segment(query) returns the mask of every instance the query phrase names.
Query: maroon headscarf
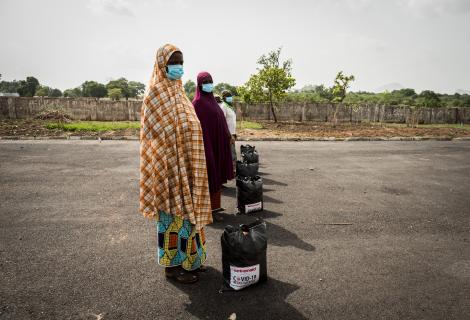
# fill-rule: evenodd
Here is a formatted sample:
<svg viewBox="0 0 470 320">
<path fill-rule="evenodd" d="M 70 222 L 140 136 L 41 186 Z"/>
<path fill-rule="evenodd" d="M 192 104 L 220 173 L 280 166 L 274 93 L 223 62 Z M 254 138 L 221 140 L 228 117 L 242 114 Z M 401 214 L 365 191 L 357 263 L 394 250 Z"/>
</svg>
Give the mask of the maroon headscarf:
<svg viewBox="0 0 470 320">
<path fill-rule="evenodd" d="M 200 72 L 197 77 L 197 83 L 196 94 L 193 103 L 202 128 L 207 167 L 210 193 L 215 193 L 221 190 L 223 184 L 234 178 L 233 167 L 230 145 L 231 138 L 223 112 L 215 100 L 213 93 L 209 93 L 202 91 L 202 81 L 208 78 L 212 79 L 211 75 L 207 72 Z"/>
</svg>

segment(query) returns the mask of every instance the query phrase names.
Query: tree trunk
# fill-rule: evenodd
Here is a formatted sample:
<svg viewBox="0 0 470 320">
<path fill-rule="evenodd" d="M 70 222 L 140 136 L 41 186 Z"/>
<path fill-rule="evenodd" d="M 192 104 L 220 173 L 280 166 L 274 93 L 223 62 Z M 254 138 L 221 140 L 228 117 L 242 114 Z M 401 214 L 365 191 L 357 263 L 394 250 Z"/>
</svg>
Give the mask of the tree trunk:
<svg viewBox="0 0 470 320">
<path fill-rule="evenodd" d="M 269 93 L 270 105 L 271 110 L 274 120 L 275 123 L 277 123 L 277 119 L 274 108 L 272 99 L 272 95 L 270 91 Z"/>
<path fill-rule="evenodd" d="M 335 103 L 335 105 L 333 115 L 332 121 L 333 123 L 333 127 L 336 128 L 337 122 L 337 117 L 338 107 L 338 103 Z"/>
</svg>

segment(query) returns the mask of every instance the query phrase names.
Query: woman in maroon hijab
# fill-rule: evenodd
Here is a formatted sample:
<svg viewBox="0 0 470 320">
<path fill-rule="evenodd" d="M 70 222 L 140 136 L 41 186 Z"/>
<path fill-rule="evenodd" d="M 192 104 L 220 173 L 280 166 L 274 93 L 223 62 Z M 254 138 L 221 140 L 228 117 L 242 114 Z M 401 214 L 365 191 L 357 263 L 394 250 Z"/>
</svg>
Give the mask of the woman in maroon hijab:
<svg viewBox="0 0 470 320">
<path fill-rule="evenodd" d="M 213 211 L 224 211 L 221 207 L 221 194 L 222 184 L 234 178 L 233 167 L 231 156 L 230 142 L 231 136 L 223 113 L 215 99 L 213 93 L 213 81 L 211 75 L 207 72 L 200 72 L 197 77 L 197 85 L 196 94 L 193 103 L 202 128 L 209 183 L 209 188 L 211 199 L 211 206 Z"/>
</svg>

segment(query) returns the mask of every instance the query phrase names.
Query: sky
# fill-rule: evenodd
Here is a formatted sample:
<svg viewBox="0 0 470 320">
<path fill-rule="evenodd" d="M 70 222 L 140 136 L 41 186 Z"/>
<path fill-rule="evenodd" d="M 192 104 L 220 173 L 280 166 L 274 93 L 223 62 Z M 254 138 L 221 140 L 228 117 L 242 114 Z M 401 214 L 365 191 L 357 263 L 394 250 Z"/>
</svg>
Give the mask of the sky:
<svg viewBox="0 0 470 320">
<path fill-rule="evenodd" d="M 0 0 L 0 72 L 3 80 L 23 79 L 27 76 L 35 76 L 42 84 L 61 89 L 73 88 L 90 79 L 103 83 L 121 77 L 147 84 L 154 64 L 156 50 L 165 43 L 171 43 L 179 47 L 184 54 L 185 70 L 183 81 L 196 78 L 198 71 L 209 71 L 215 80 L 241 86 L 256 70 L 258 57 L 282 46 L 282 59 L 293 59 L 292 73 L 296 81 L 296 88 L 321 84 L 331 86 L 337 72 L 341 70 L 357 77 L 350 90 L 373 91 L 401 86 L 414 88 L 419 91 L 428 89 L 443 93 L 453 93 L 459 89 L 470 90 L 470 0 L 239 0 L 235 1 L 153 0 Z"/>
</svg>

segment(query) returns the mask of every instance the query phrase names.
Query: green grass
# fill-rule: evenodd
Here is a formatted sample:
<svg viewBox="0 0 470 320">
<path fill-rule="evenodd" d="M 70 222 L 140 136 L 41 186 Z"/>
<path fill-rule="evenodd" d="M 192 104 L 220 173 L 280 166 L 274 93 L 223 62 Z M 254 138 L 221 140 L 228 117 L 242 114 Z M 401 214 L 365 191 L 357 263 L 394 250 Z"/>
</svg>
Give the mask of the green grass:
<svg viewBox="0 0 470 320">
<path fill-rule="evenodd" d="M 124 121 L 114 122 L 92 121 L 76 121 L 78 122 L 67 123 L 63 123 L 51 122 L 46 124 L 47 129 L 61 129 L 67 131 L 95 131 L 99 132 L 106 131 L 110 131 L 126 129 L 140 129 L 140 121 Z"/>
<path fill-rule="evenodd" d="M 110 131 L 125 129 L 140 129 L 140 121 L 122 121 L 116 122 L 94 121 L 75 121 L 71 123 L 66 123 L 50 122 L 45 125 L 49 129 L 61 129 L 67 131 L 93 131 L 97 132 Z M 237 129 L 254 129 L 258 130 L 264 128 L 261 123 L 254 122 L 250 121 L 241 121 L 237 122 Z"/>
<path fill-rule="evenodd" d="M 248 121 L 241 121 L 237 122 L 237 128 L 242 129 L 263 129 L 264 127 L 260 123 Z"/>
</svg>

